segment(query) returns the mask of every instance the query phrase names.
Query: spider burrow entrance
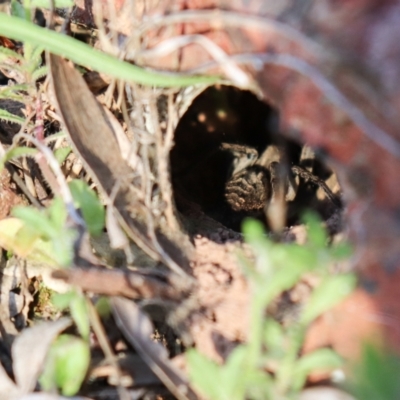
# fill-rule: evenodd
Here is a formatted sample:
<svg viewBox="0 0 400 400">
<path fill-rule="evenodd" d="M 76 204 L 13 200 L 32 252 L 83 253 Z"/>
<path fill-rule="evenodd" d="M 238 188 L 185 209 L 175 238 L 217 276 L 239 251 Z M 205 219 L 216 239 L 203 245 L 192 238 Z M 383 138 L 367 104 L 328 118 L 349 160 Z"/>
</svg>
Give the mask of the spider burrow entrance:
<svg viewBox="0 0 400 400">
<path fill-rule="evenodd" d="M 334 173 L 315 153 L 311 148 L 289 139 L 280 132 L 278 111 L 257 98 L 253 93 L 228 86 L 214 86 L 206 89 L 196 97 L 180 120 L 175 132 L 175 145 L 171 152 L 171 167 L 173 188 L 178 209 L 184 214 L 184 205 L 188 202 L 201 208 L 203 212 L 215 220 L 236 231 L 240 231 L 242 219 L 252 217 L 262 220 L 270 229 L 277 230 L 297 223 L 304 209 L 311 209 L 320 214 L 322 218 L 327 219 L 340 209 L 340 188 Z"/>
</svg>

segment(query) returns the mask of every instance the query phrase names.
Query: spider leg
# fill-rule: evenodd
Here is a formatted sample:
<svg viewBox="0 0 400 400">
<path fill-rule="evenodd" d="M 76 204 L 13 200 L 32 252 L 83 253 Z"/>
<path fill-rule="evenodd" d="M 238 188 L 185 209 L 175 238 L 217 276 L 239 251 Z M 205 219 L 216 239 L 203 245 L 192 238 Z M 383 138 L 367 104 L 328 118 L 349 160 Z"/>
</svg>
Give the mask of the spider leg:
<svg viewBox="0 0 400 400">
<path fill-rule="evenodd" d="M 336 207 L 340 208 L 341 206 L 340 200 L 338 198 L 330 189 L 323 180 L 318 177 L 305 169 L 299 166 L 292 166 L 291 169 L 292 173 L 302 178 L 306 181 L 312 182 L 314 184 L 322 188 L 324 191 L 327 197 Z"/>
</svg>

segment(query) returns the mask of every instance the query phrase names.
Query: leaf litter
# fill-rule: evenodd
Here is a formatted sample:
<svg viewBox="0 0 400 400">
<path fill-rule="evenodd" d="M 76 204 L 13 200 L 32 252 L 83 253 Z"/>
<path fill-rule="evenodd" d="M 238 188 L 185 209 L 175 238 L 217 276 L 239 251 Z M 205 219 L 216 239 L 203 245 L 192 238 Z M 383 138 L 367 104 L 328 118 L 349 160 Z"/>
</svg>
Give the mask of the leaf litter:
<svg viewBox="0 0 400 400">
<path fill-rule="evenodd" d="M 161 309 L 173 309 L 168 320 L 182 338 L 195 343 L 197 349 L 221 363 L 238 344 L 247 341 L 249 325 L 249 298 L 248 283 L 239 266 L 236 252 L 240 250 L 252 257 L 250 249 L 243 243 L 243 237 L 236 231 L 227 228 L 201 211 L 197 204 L 187 203 L 183 223 L 191 234 L 190 239 L 181 228 L 181 222 L 175 209 L 163 199 L 172 197 L 171 182 L 162 182 L 162 175 L 153 168 L 155 147 L 167 154 L 169 144 L 163 141 L 172 127 L 153 129 L 152 136 L 158 136 L 158 142 L 142 133 L 152 124 L 157 126 L 159 121 L 150 123 L 140 116 L 131 116 L 135 126 L 134 133 L 139 137 L 136 150 L 128 151 L 123 129 L 129 132 L 131 122 L 127 117 L 127 104 L 119 109 L 119 129 L 115 128 L 116 118 L 93 101 L 94 97 L 63 61 L 52 56 L 53 80 L 57 75 L 54 96 L 57 100 L 58 120 L 51 121 L 54 105 L 45 94 L 46 123 L 54 122 L 53 128 L 59 129 L 59 118 L 63 119 L 73 145 L 85 168 L 79 175 L 94 186 L 109 209 L 115 211 L 107 217 L 107 232 L 117 232 L 112 228 L 116 219 L 130 239 L 136 242 L 136 247 L 123 245 L 123 251 L 106 246 L 108 265 L 115 261 L 109 254 L 117 254 L 122 263 L 131 257 L 130 252 L 136 255 L 134 263 L 140 267 L 145 263 L 160 267 L 156 272 L 138 268 L 122 271 L 106 269 L 99 253 L 93 255 L 87 235 L 87 227 L 73 204 L 68 210 L 65 226 L 72 226 L 80 234 L 74 238 L 73 270 L 58 270 L 54 275 L 57 279 L 76 284 L 86 291 L 110 296 L 116 324 L 157 376 L 177 398 L 196 398 L 182 371 L 178 371 L 167 357 L 164 347 L 148 340 L 153 329 L 149 321 L 136 304 L 116 297 L 122 295 L 139 300 L 145 309 L 149 302 L 162 303 Z M 7 396 L 18 398 L 58 399 L 62 396 L 30 392 L 34 390 L 47 352 L 53 339 L 70 324 L 69 320 L 62 319 L 18 331 L 14 328 L 7 330 L 13 362 L 12 371 L 0 370 Z M 1 323 L 3 341 L 3 328 L 18 314 L 22 314 L 24 323 L 30 320 L 27 307 L 33 300 L 24 276 L 15 283 L 15 277 L 3 274 L 1 295 L 20 286 L 21 292 L 10 297 L 14 304 L 23 301 L 11 315 L 9 307 L 2 305 Z M 303 288 L 289 293 L 291 309 L 295 309 L 297 304 L 306 301 L 315 285 L 319 283 L 312 277 L 306 277 L 298 284 Z M 142 94 L 143 100 L 136 98 L 137 106 L 136 113 L 153 108 L 158 113 L 154 92 L 137 87 L 128 89 L 135 95 Z M 333 388 L 305 389 L 300 398 L 309 399 L 319 390 L 325 390 L 324 395 L 339 399 L 347 396 Z M 304 226 L 298 225 L 285 231 L 282 239 L 301 241 L 304 236 Z M 116 326 L 111 322 L 109 338 L 115 348 L 122 347 L 125 352 L 129 347 L 119 334 L 115 334 Z M 49 182 L 42 178 L 34 179 L 34 186 L 50 197 Z M 341 217 L 335 214 L 328 223 L 334 232 L 341 231 Z M 126 393 L 119 382 L 115 391 L 110 393 L 110 398 L 123 397 Z M 133 173 L 123 161 L 130 154 L 129 160 L 135 167 Z M 165 333 L 169 329 L 166 323 L 166 312 L 161 312 Z M 185 364 L 178 349 L 175 363 Z M 123 142 L 124 155 L 120 154 L 117 142 Z M 170 120 L 179 121 L 179 110 L 176 116 L 170 115 Z M 166 347 L 176 346 L 176 336 Z M 99 351 L 99 344 L 92 345 L 92 352 Z M 82 102 L 77 106 L 74 98 L 77 94 Z M 64 178 L 56 174 L 55 179 L 64 183 Z M 157 321 L 157 312 L 153 311 L 150 316 Z M 190 224 L 189 220 L 196 220 L 194 229 Z M 71 79 L 77 84 L 72 92 Z M 159 390 L 157 379 L 151 382 Z M 10 378 L 9 373 L 14 373 L 15 383 Z M 165 192 L 156 195 L 161 186 Z M 11 204 L 5 199 L 3 208 Z M 129 349 L 126 358 L 133 357 Z M 8 134 L 16 134 L 7 128 Z M 63 74 L 55 75 L 56 69 Z M 94 121 L 89 120 L 94 112 Z M 172 98 L 177 94 L 166 94 Z M 92 393 L 87 387 L 85 393 Z"/>
</svg>

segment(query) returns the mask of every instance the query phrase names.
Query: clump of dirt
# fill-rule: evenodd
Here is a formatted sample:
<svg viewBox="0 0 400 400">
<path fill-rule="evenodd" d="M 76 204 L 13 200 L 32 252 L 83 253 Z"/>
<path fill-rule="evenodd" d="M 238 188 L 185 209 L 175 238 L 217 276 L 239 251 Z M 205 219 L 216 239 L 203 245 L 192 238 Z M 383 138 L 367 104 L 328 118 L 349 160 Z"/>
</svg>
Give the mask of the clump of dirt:
<svg viewBox="0 0 400 400">
<path fill-rule="evenodd" d="M 196 221 L 195 227 L 200 233 L 191 236 L 195 247 L 195 253 L 191 263 L 191 271 L 196 280 L 198 287 L 195 298 L 189 299 L 186 311 L 184 303 L 174 314 L 189 313 L 191 318 L 185 322 L 195 346 L 200 352 L 217 361 L 225 360 L 233 348 L 239 343 L 246 342 L 249 333 L 251 288 L 239 262 L 239 252 L 251 260 L 253 256 L 251 249 L 243 240 L 243 236 L 213 220 L 194 206 L 190 211 L 184 209 L 188 218 Z M 275 300 L 268 311 L 271 315 L 283 324 L 292 324 L 296 319 L 299 310 L 307 300 L 312 290 L 318 283 L 310 276 L 305 276 L 290 290 Z M 299 224 L 286 229 L 279 237 L 280 241 L 304 244 L 307 239 L 307 230 L 305 226 Z M 339 212 L 333 215 L 325 224 L 329 233 L 342 232 L 342 218 Z"/>
<path fill-rule="evenodd" d="M 224 359 L 237 344 L 246 340 L 249 328 L 249 312 L 250 294 L 247 282 L 238 264 L 237 252 L 240 248 L 244 252 L 244 248 L 241 242 L 215 243 L 224 241 L 226 231 L 220 230 L 214 233 L 214 241 L 200 235 L 194 238 L 196 254 L 191 266 L 199 288 L 197 295 L 199 312 L 194 314 L 190 321 L 190 331 L 198 349 L 203 353 L 215 359 Z"/>
</svg>

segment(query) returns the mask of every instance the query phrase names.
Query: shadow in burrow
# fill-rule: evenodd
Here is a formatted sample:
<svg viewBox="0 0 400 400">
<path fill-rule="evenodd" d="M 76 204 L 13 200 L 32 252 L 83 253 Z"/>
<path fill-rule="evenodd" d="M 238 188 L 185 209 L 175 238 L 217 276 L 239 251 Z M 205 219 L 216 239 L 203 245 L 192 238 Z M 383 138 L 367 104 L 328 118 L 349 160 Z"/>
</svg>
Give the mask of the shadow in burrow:
<svg viewBox="0 0 400 400">
<path fill-rule="evenodd" d="M 240 231 L 243 219 L 247 217 L 255 217 L 268 226 L 265 215 L 233 210 L 225 199 L 225 188 L 234 157 L 231 152 L 221 148 L 222 143 L 237 144 L 256 150 L 260 157 L 270 144 L 278 146 L 284 150 L 287 168 L 299 164 L 302 148 L 301 144 L 286 138 L 280 132 L 278 111 L 249 91 L 241 90 L 232 86 L 213 86 L 206 89 L 194 99 L 191 105 L 180 120 L 175 132 L 175 144 L 170 155 L 172 181 L 176 205 L 184 218 L 193 207 L 199 209 L 214 220 L 235 231 Z M 286 226 L 291 226 L 299 223 L 302 213 L 307 209 L 315 210 L 324 220 L 329 219 L 337 210 L 327 199 L 318 197 L 318 186 L 309 182 L 301 182 L 294 199 L 287 204 Z M 331 180 L 336 191 L 340 190 L 332 170 L 324 164 L 321 157 L 316 156 L 312 161 L 312 173 L 325 181 Z M 190 234 L 198 233 L 196 223 L 187 225 Z"/>
</svg>

